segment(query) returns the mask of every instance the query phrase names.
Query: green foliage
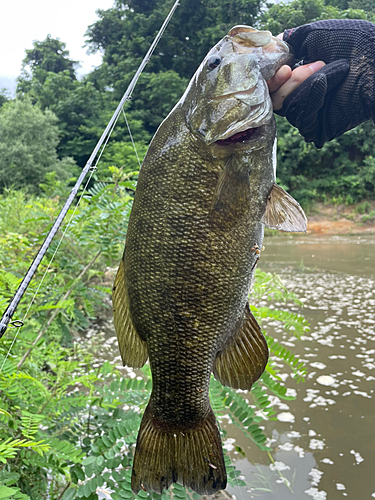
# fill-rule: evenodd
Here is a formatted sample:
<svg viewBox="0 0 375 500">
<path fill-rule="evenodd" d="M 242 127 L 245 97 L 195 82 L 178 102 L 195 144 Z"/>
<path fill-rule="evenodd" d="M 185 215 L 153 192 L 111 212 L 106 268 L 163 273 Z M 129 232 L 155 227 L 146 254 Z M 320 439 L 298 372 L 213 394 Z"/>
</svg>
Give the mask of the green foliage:
<svg viewBox="0 0 375 500">
<path fill-rule="evenodd" d="M 348 4 L 349 8 L 354 9 L 361 9 L 365 11 L 370 13 L 373 17 L 369 19 L 373 21 L 375 17 L 375 6 L 373 0 L 352 0 L 348 2 Z"/>
<path fill-rule="evenodd" d="M 345 200 L 345 204 L 348 205 L 352 205 L 354 202 L 354 200 L 350 193 L 347 196 L 346 194 Z"/>
<path fill-rule="evenodd" d="M 375 171 L 373 159 L 375 155 L 374 144 L 375 131 L 373 123 L 367 122 L 324 145 L 322 149 L 317 150 L 313 144 L 304 142 L 297 129 L 288 123 L 285 118 L 276 117 L 278 133 L 278 177 L 292 195 L 307 209 L 317 201 L 341 198 L 340 203 L 354 203 L 365 198 L 373 198 L 375 193 Z M 361 19 L 374 20 L 373 14 L 366 9 L 359 11 L 354 3 L 344 0 L 325 1 L 321 0 L 293 0 L 292 2 L 271 4 L 261 17 L 260 25 L 277 35 L 287 28 L 323 19 Z"/>
<path fill-rule="evenodd" d="M 176 11 L 147 68 L 147 73 L 155 73 L 173 71 L 184 78 L 190 78 L 212 45 L 237 23 L 253 25 L 260 8 L 260 0 L 244 0 L 240 2 L 229 0 L 218 2 L 211 0 L 195 0 L 182 3 Z M 112 8 L 98 11 L 99 20 L 89 27 L 86 34 L 87 44 L 93 52 L 100 50 L 104 52 L 104 63 L 101 69 L 103 77 L 110 78 L 110 85 L 118 85 L 124 78 L 128 79 L 138 66 L 148 49 L 173 4 L 172 1 L 155 0 L 148 2 L 136 0 L 127 1 L 117 0 Z"/>
<path fill-rule="evenodd" d="M 40 274 L 31 285 L 31 291 L 40 287 L 25 325 L 18 334 L 17 342 L 6 357 L 16 335 L 16 329 L 9 328 L 0 346 L 0 488 L 14 487 L 16 499 L 19 491 L 33 499 L 46 498 L 47 493 L 55 499 L 73 479 L 72 467 L 78 467 L 85 455 L 82 440 L 92 427 L 95 436 L 100 434 L 109 413 L 124 402 L 124 397 L 120 400 L 111 392 L 108 377 L 120 381 L 120 377 L 112 366 L 104 365 L 100 370 L 92 368 L 93 356 L 73 342 L 78 331 L 88 327 L 89 321 L 103 305 L 103 300 L 109 289 L 104 277 L 105 267 L 117 265 L 122 250 L 126 227 L 134 186 L 131 175 L 124 176 L 118 173 L 87 192 L 70 225 L 64 228 L 65 239 L 49 268 L 44 260 L 40 270 L 47 275 L 42 283 Z M 9 191 L 0 197 L 0 226 L 2 230 L 0 241 L 0 303 L 4 308 L 8 298 L 12 296 L 33 254 L 44 238 L 60 208 L 59 198 L 30 198 L 21 192 Z M 48 190 L 59 191 L 66 197 L 66 188 L 51 177 L 48 184 Z M 31 299 L 21 303 L 17 312 L 22 318 Z M 54 241 L 46 260 L 50 259 L 57 245 Z M 96 414 L 89 423 L 91 412 Z M 4 490 L 11 499 L 11 492 Z M 140 415 L 136 415 L 137 426 Z"/>
<path fill-rule="evenodd" d="M 284 327 L 282 328 L 298 339 L 305 333 L 309 332 L 309 325 L 306 319 L 301 315 L 287 310 L 283 310 L 269 306 L 258 306 L 266 300 L 269 301 L 285 302 L 289 301 L 300 306 L 303 304 L 293 293 L 288 292 L 281 280 L 277 275 L 256 270 L 252 296 L 250 300 L 251 305 L 250 307 L 257 320 L 261 325 L 269 319 L 277 320 Z M 261 379 L 272 391 L 273 383 L 279 380 L 277 374 L 279 370 L 275 368 L 274 363 L 275 359 L 284 363 L 291 369 L 297 382 L 303 381 L 306 374 L 305 364 L 299 360 L 299 357 L 295 355 L 283 346 L 275 339 L 266 333 L 265 335 L 269 349 L 272 356 Z M 286 392 L 281 384 L 277 383 L 275 387 L 279 397 L 283 398 Z"/>
<path fill-rule="evenodd" d="M 306 319 L 301 315 L 287 310 L 271 307 L 271 303 L 265 307 L 258 304 L 266 302 L 275 301 L 279 304 L 283 302 L 290 302 L 302 307 L 303 303 L 294 294 L 288 291 L 279 276 L 261 271 L 258 268 L 255 273 L 255 280 L 250 301 L 250 308 L 258 322 L 267 324 L 267 320 L 271 319 L 279 322 L 285 330 L 298 339 L 305 333 L 309 331 L 309 325 Z M 269 349 L 272 356 L 261 379 L 266 386 L 279 397 L 285 398 L 286 392 L 285 388 L 279 383 L 279 378 L 277 375 L 280 369 L 275 368 L 274 360 L 285 363 L 292 371 L 296 382 L 303 381 L 306 374 L 305 364 L 299 360 L 299 357 L 294 354 L 269 335 L 265 334 Z"/>
<path fill-rule="evenodd" d="M 181 2 L 135 90 L 129 113 L 142 120 L 145 130 L 152 134 L 185 90 L 187 82 L 191 77 L 210 48 L 236 24 L 254 24 L 259 11 L 261 2 L 257 0 L 244 0 L 240 2 L 229 0 L 218 2 L 211 0 L 195 0 L 187 2 Z M 98 10 L 99 20 L 89 27 L 86 34 L 87 44 L 92 52 L 101 51 L 103 55 L 103 64 L 88 77 L 101 89 L 111 88 L 116 101 L 120 99 L 174 2 L 170 1 L 154 0 L 149 2 L 116 0 L 112 8 L 105 10 Z"/>
<path fill-rule="evenodd" d="M 132 118 L 139 118 L 144 124 L 149 132 L 153 134 L 159 125 L 182 95 L 186 88 L 188 83 L 188 79 L 180 76 L 178 73 L 172 70 L 156 73 L 145 73 L 141 76 L 137 85 L 137 90 L 131 103 L 130 114 Z M 152 102 L 152 108 L 144 105 L 148 102 Z"/>
<path fill-rule="evenodd" d="M 75 73 L 76 63 L 70 57 L 64 43 L 48 35 L 44 41 L 35 41 L 32 48 L 27 50 L 17 88 L 17 96 L 26 96 L 43 111 L 51 110 L 57 117 L 55 124 L 59 130 L 58 143 L 54 146 L 60 159 L 71 156 L 82 168 L 155 36 L 172 4 L 161 0 L 139 1 L 116 0 L 112 8 L 98 11 L 98 20 L 88 28 L 86 35 L 87 45 L 92 52 L 102 51 L 103 63 L 83 79 L 78 80 Z M 127 117 L 137 146 L 143 151 L 159 125 L 185 90 L 188 81 L 209 49 L 235 24 L 247 24 L 269 29 L 276 35 L 286 28 L 321 19 L 338 18 L 355 18 L 375 20 L 373 2 L 368 0 L 295 0 L 291 2 L 267 4 L 267 8 L 262 7 L 260 0 L 232 1 L 195 0 L 181 3 L 140 79 L 134 92 L 132 100 L 126 103 Z M 348 204 L 375 197 L 374 128 L 372 124 L 364 124 L 325 145 L 320 151 L 311 144 L 306 144 L 298 131 L 281 118 L 277 116 L 279 141 L 278 162 L 278 177 L 296 199 L 307 209 L 317 201 L 326 200 Z M 130 144 L 127 126 L 121 116 L 110 141 L 114 150 L 121 150 L 123 143 Z M 44 181 L 38 173 L 45 168 L 35 164 L 37 181 L 32 186 L 37 186 Z M 26 166 L 30 157 L 23 151 L 19 162 Z M 121 168 L 125 163 L 121 160 L 106 165 Z M 10 179 L 9 170 L 14 167 L 7 165 L 6 178 Z M 23 181 L 21 174 L 16 180 L 16 187 Z M 0 106 L 9 98 L 0 96 Z M 10 186 L 9 181 L 4 184 L 0 177 L 0 185 Z M 12 130 L 12 138 L 18 135 Z"/>
<path fill-rule="evenodd" d="M 56 123 L 59 128 L 60 139 L 58 146 L 59 157 L 72 156 L 82 166 L 89 156 L 106 124 L 100 113 L 103 107 L 102 97 L 92 83 L 85 80 L 81 81 L 72 76 L 72 70 L 65 69 L 57 72 L 42 70 L 35 70 L 23 80 L 19 79 L 17 90 L 17 96 L 26 96 L 43 111 L 47 110 L 52 111 L 57 118 Z"/>
<path fill-rule="evenodd" d="M 268 29 L 275 35 L 282 33 L 285 29 L 302 25 L 307 23 L 325 19 L 363 19 L 372 20 L 372 16 L 365 11 L 358 7 L 348 8 L 346 0 L 342 0 L 325 2 L 322 0 L 294 0 L 291 2 L 268 4 L 269 8 L 262 13 L 260 22 L 263 29 Z M 336 5 L 340 3 L 341 1 L 341 5 Z"/>
<path fill-rule="evenodd" d="M 110 176 L 120 176 L 128 175 L 139 170 L 138 158 L 141 164 L 147 151 L 147 146 L 144 144 L 139 142 L 135 143 L 136 153 L 131 143 L 119 141 L 117 142 L 109 143 L 102 156 L 100 164 L 101 166 L 95 177 L 96 181 Z"/>
<path fill-rule="evenodd" d="M 373 0 L 330 0 L 325 2 L 335 6 L 341 9 L 360 9 L 370 13 L 370 14 L 375 15 L 375 8 Z"/>
<path fill-rule="evenodd" d="M 371 204 L 367 201 L 365 201 L 361 203 L 355 208 L 355 212 L 359 214 L 363 214 L 368 213 L 371 209 Z"/>
<path fill-rule="evenodd" d="M 127 379 L 109 362 L 95 368 L 95 352 L 102 349 L 100 343 L 73 342 L 79 330 L 86 328 L 102 304 L 104 295 L 110 289 L 101 280 L 104 269 L 117 264 L 121 251 L 134 188 L 132 174 L 124 174 L 116 167 L 110 167 L 113 177 L 98 181 L 86 194 L 70 226 L 65 228 L 66 236 L 43 282 L 38 277 L 32 287 L 40 289 L 25 325 L 18 334 L 16 344 L 12 345 L 17 329 L 9 329 L 0 346 L 0 492 L 6 498 L 25 499 L 62 498 L 66 500 L 97 498 L 97 488 L 110 488 L 113 499 L 167 499 L 172 495 L 182 500 L 197 497 L 178 484 L 162 495 L 140 492 L 136 497 L 131 491 L 130 485 L 133 450 L 140 422 L 140 414 L 147 404 L 151 391 L 150 369 L 146 366 L 141 377 Z M 0 285 L 0 304 L 5 305 L 16 289 L 27 262 L 23 262 L 40 242 L 57 212 L 59 205 L 57 198 L 29 198 L 20 192 L 9 191 L 0 198 L 0 235 L 0 258 L 1 262 Z M 264 418 L 273 418 L 274 412 L 267 394 L 274 394 L 288 400 L 285 387 L 277 378 L 276 370 L 269 368 L 246 397 L 212 379 L 210 394 L 213 406 L 218 413 L 229 412 L 234 423 L 262 450 L 269 450 L 261 424 Z M 286 291 L 279 278 L 258 271 L 254 291 L 255 302 L 270 299 L 299 301 Z M 240 473 L 226 458 L 229 481 L 238 486 L 247 484 L 239 477 Z M 280 320 L 291 330 L 300 324 L 298 319 L 280 314 Z M 272 347 L 278 356 L 294 367 L 295 359 Z M 19 314 L 21 318 L 28 304 L 21 302 Z M 15 221 L 12 234 L 7 229 L 10 220 Z M 92 263 L 82 275 L 82 269 L 88 261 Z M 259 308 L 258 320 L 262 321 L 263 309 Z M 52 177 L 48 187 L 54 190 Z M 48 269 L 43 261 L 42 272 Z M 43 332 L 38 341 L 34 337 Z M 28 356 L 20 359 L 30 349 Z"/>
<path fill-rule="evenodd" d="M 0 108 L 7 102 L 8 102 L 10 98 L 9 97 L 9 93 L 6 88 L 2 88 L 1 90 L 0 88 Z"/>
<path fill-rule="evenodd" d="M 294 293 L 289 292 L 278 275 L 264 272 L 256 268 L 255 275 L 256 279 L 252 291 L 252 306 L 255 312 L 257 310 L 255 306 L 263 300 L 272 301 L 281 301 L 283 302 L 292 301 L 301 307 L 303 304 Z"/>
<path fill-rule="evenodd" d="M 38 108 L 34 106 L 27 100 L 15 100 L 5 104 L 0 110 L 0 190 L 13 185 L 16 189 L 26 187 L 31 191 L 37 191 L 40 182 L 42 182 L 46 173 L 56 171 L 60 179 L 65 180 L 69 178 L 75 170 L 74 162 L 68 158 L 57 160 L 56 148 L 59 142 L 59 133 L 56 123 L 56 117 L 49 111 L 43 112 Z"/>
<path fill-rule="evenodd" d="M 102 345 L 98 339 L 82 342 L 80 336 L 108 306 L 108 294 L 122 250 L 139 164 L 130 141 L 125 121 L 122 115 L 101 160 L 101 165 L 79 207 L 69 210 L 68 219 L 50 250 L 17 313 L 22 319 L 35 291 L 40 288 L 22 329 L 9 328 L 0 348 L 0 499 L 97 499 L 97 488 L 110 488 L 113 499 L 139 499 L 198 498 L 178 484 L 161 495 L 140 492 L 136 497 L 131 491 L 130 480 L 133 451 L 142 412 L 149 398 L 151 385 L 148 365 L 139 378 L 124 377 L 111 362 L 98 367 L 95 358 Z M 155 35 L 172 3 L 159 0 L 116 0 L 114 8 L 99 11 L 99 20 L 88 29 L 87 38 L 90 49 L 103 51 L 103 64 L 80 82 L 76 77 L 75 65 L 63 43 L 48 36 L 43 42 L 36 41 L 26 55 L 17 93 L 29 99 L 10 101 L 4 93 L 0 94 L 0 185 L 4 191 L 0 198 L 0 307 L 4 309 L 55 218 L 68 191 L 67 184 L 73 173 L 71 161 L 56 159 L 69 155 L 83 165 Z M 141 162 L 153 132 L 182 94 L 188 81 L 208 50 L 235 24 L 249 24 L 270 29 L 276 34 L 286 27 L 331 17 L 372 19 L 372 6 L 365 0 L 335 0 L 324 3 L 320 0 L 295 0 L 291 3 L 272 5 L 261 13 L 259 0 L 232 1 L 195 0 L 181 3 L 138 85 L 131 102 L 126 103 L 126 112 Z M 321 198 L 349 204 L 375 196 L 375 132 L 372 124 L 364 124 L 318 150 L 303 141 L 296 130 L 281 118 L 277 118 L 279 139 L 278 174 L 281 183 L 306 206 Z M 297 382 L 305 378 L 305 364 L 280 341 L 268 334 L 268 320 L 278 321 L 289 335 L 299 338 L 309 329 L 304 317 L 281 307 L 289 301 L 301 306 L 299 299 L 287 290 L 277 276 L 257 271 L 250 303 L 253 312 L 266 334 L 271 356 L 265 372 L 249 393 L 237 392 L 212 379 L 210 390 L 211 402 L 218 416 L 228 412 L 233 422 L 261 451 L 268 452 L 267 437 L 262 428 L 263 420 L 276 418 L 270 394 L 286 400 L 292 399 L 278 373 L 282 364 L 288 367 Z M 225 456 L 230 484 L 246 486 L 239 473 Z M 363 221 L 375 218 L 371 205 L 365 205 Z M 11 185 L 38 192 L 39 196 L 11 189 Z M 52 264 L 47 264 L 59 246 Z M 58 241 L 64 231 L 65 236 L 60 245 Z M 363 8 L 366 12 L 351 9 Z"/>
<path fill-rule="evenodd" d="M 346 196 L 350 195 L 349 201 L 357 202 L 365 198 L 373 198 L 375 194 L 375 141 L 375 129 L 372 123 L 368 122 L 362 124 L 340 137 L 326 144 L 319 150 L 311 143 L 305 143 L 303 138 L 299 135 L 298 130 L 290 125 L 284 118 L 276 117 L 278 130 L 278 176 L 283 184 L 294 197 L 307 208 L 316 201 L 341 197 L 340 203 L 344 202 Z"/>
<path fill-rule="evenodd" d="M 59 244 L 58 237 L 53 241 L 47 253 L 46 259 L 42 261 L 39 276 L 31 282 L 31 291 L 36 290 L 44 273 L 48 270 L 44 281 L 41 295 L 37 298 L 31 313 L 42 323 L 47 319 L 51 309 L 58 308 L 58 330 L 70 331 L 87 327 L 87 317 L 94 317 L 93 304 L 102 302 L 104 293 L 108 292 L 108 287 L 102 285 L 104 275 L 103 270 L 107 265 L 115 265 L 123 249 L 129 211 L 131 206 L 135 175 L 118 172 L 104 182 L 98 183 L 87 191 L 78 209 L 71 208 L 60 234 L 66 233 L 52 264 L 47 268 L 48 262 Z M 7 195 L 0 196 L 0 264 L 3 271 L 0 275 L 0 280 L 5 281 L 8 292 L 7 297 L 13 292 L 17 283 L 9 273 L 21 277 L 28 267 L 31 256 L 35 254 L 51 227 L 60 208 L 59 197 L 51 198 L 29 198 L 22 192 L 9 191 Z M 58 182 L 56 186 L 51 178 L 50 183 L 43 188 L 50 193 L 58 192 L 65 197 L 67 193 Z M 69 290 L 69 297 L 63 298 Z M 23 333 L 29 331 L 25 326 Z M 79 275 L 86 269 L 84 276 Z M 75 217 L 68 223 L 75 212 Z M 11 220 L 12 226 L 8 227 Z"/>
<path fill-rule="evenodd" d="M 48 34 L 44 41 L 34 41 L 32 49 L 26 50 L 26 55 L 22 63 L 23 73 L 19 80 L 19 85 L 21 86 L 30 80 L 30 73 L 32 78 L 36 78 L 43 84 L 47 74 L 51 72 L 56 73 L 67 72 L 73 80 L 75 77 L 74 67 L 78 62 L 69 59 L 69 52 L 66 48 L 66 44 L 57 39 L 54 39 Z"/>
<path fill-rule="evenodd" d="M 375 220 L 375 210 L 371 210 L 368 214 L 364 215 L 363 214 L 362 221 L 364 222 L 371 221 L 371 222 Z"/>
</svg>

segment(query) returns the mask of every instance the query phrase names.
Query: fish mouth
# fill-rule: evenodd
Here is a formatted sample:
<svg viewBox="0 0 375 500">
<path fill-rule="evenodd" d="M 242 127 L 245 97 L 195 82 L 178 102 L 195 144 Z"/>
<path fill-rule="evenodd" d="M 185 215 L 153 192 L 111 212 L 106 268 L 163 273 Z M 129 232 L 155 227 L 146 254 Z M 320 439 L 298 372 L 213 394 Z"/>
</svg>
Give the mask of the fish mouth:
<svg viewBox="0 0 375 500">
<path fill-rule="evenodd" d="M 245 116 L 234 123 L 233 122 L 226 128 L 222 127 L 219 121 L 211 126 L 205 132 L 204 140 L 208 145 L 214 143 L 220 145 L 238 145 L 242 143 L 248 144 L 260 139 L 260 132 L 264 130 L 262 127 L 270 122 L 273 114 L 273 110 L 269 94 L 266 99 L 259 104 L 251 106 L 246 105 L 246 103 L 242 103 L 242 109 L 238 110 Z M 233 118 L 232 112 L 227 119 Z M 245 114 L 243 110 L 245 106 Z"/>
<path fill-rule="evenodd" d="M 242 131 L 236 133 L 224 139 L 215 141 L 215 144 L 223 146 L 228 146 L 230 145 L 246 143 L 254 140 L 258 138 L 260 134 L 260 130 L 262 126 L 260 127 L 249 128 Z"/>
</svg>

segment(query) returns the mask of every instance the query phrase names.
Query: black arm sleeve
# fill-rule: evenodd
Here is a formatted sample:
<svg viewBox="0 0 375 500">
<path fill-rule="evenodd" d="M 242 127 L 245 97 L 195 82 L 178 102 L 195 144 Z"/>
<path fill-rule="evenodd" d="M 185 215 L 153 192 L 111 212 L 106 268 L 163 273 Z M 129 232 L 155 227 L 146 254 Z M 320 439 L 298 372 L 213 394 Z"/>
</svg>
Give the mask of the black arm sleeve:
<svg viewBox="0 0 375 500">
<path fill-rule="evenodd" d="M 306 80 L 290 95 L 285 99 L 283 107 L 278 113 L 286 117 L 290 123 L 296 126 L 307 142 L 312 142 L 319 148 L 329 141 L 370 118 L 375 119 L 375 24 L 362 20 L 325 20 L 304 25 L 293 29 L 285 30 L 283 38 L 293 49 L 297 60 L 304 65 L 322 59 L 327 65 Z"/>
</svg>

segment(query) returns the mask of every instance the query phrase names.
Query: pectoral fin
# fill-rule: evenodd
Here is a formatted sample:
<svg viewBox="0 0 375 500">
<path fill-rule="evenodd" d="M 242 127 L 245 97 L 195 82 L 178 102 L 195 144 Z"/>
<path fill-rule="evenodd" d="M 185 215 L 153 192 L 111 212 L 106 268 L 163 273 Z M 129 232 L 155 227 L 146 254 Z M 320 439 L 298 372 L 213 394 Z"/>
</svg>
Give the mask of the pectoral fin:
<svg viewBox="0 0 375 500">
<path fill-rule="evenodd" d="M 267 344 L 259 326 L 247 304 L 243 322 L 239 329 L 228 341 L 217 355 L 215 359 L 213 371 L 215 377 L 224 385 L 245 390 L 250 390 L 254 382 L 260 377 L 264 370 L 268 360 L 268 349 Z"/>
<path fill-rule="evenodd" d="M 297 201 L 286 192 L 286 191 L 276 184 L 275 183 L 268 197 L 265 213 L 261 221 L 265 225 L 270 228 L 290 232 L 306 232 L 307 226 L 307 221 L 306 216 L 302 208 Z"/>
<path fill-rule="evenodd" d="M 230 230 L 236 225 L 242 216 L 247 212 L 250 201 L 250 189 L 248 172 L 237 168 L 233 161 L 229 160 L 220 174 L 213 196 L 210 216 L 211 220 L 225 229 Z"/>
<path fill-rule="evenodd" d="M 140 338 L 134 326 L 130 315 L 128 297 L 126 290 L 123 261 L 121 261 L 116 277 L 113 289 L 112 297 L 114 318 L 114 324 L 119 346 L 120 353 L 122 358 L 123 364 L 135 368 L 139 368 L 143 366 L 147 360 L 148 354 L 147 343 Z"/>
</svg>

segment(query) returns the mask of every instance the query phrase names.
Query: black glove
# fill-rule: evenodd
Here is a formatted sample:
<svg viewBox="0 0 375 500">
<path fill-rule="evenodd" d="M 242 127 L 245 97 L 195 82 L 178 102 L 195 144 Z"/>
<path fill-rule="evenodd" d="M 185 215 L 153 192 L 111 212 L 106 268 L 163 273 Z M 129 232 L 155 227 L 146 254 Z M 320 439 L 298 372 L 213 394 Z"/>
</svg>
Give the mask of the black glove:
<svg viewBox="0 0 375 500">
<path fill-rule="evenodd" d="M 375 24 L 361 20 L 323 20 L 284 31 L 283 39 L 293 48 L 296 59 L 304 65 L 321 59 L 327 64 L 306 80 L 285 99 L 282 109 L 276 113 L 286 117 L 291 124 L 297 127 L 307 142 L 313 142 L 319 149 L 327 142 L 371 118 L 375 119 Z"/>
</svg>

